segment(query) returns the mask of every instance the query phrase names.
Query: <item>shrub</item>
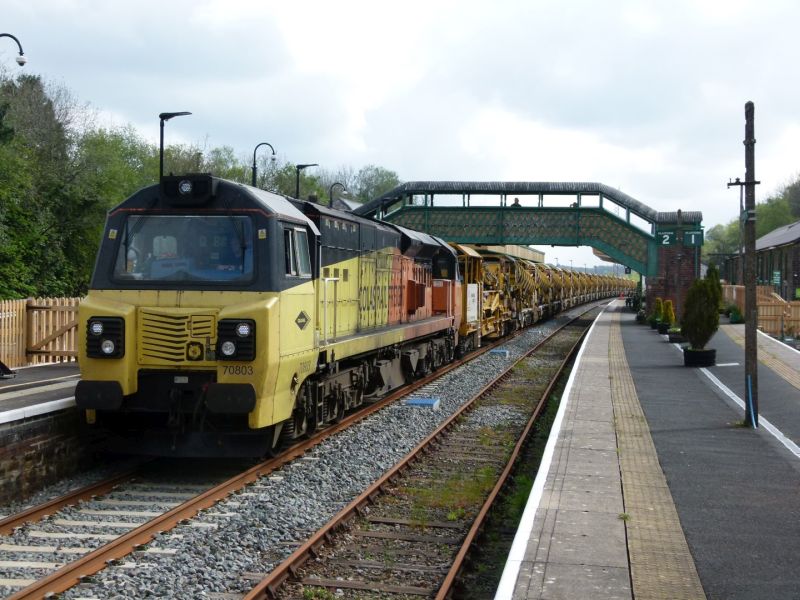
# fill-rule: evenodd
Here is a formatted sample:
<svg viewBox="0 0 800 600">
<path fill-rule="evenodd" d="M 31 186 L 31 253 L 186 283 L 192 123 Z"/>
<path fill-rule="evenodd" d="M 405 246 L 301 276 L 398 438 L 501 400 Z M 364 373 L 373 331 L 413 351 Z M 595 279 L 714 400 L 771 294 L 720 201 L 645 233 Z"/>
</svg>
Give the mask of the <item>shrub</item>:
<svg viewBox="0 0 800 600">
<path fill-rule="evenodd" d="M 719 272 L 715 265 L 710 265 L 706 273 L 706 279 L 712 283 L 714 294 L 714 306 L 719 310 L 722 306 L 722 286 L 720 281 Z"/>
<path fill-rule="evenodd" d="M 651 315 L 651 320 L 661 321 L 663 314 L 663 303 L 662 298 L 658 297 L 655 299 L 653 311 Z"/>
<path fill-rule="evenodd" d="M 662 323 L 666 323 L 670 325 L 674 324 L 676 320 L 672 301 L 668 299 L 664 303 L 662 314 Z"/>
<path fill-rule="evenodd" d="M 743 316 L 739 310 L 738 306 L 734 305 L 730 305 L 727 309 L 729 318 L 731 324 L 736 324 L 744 322 Z"/>
<path fill-rule="evenodd" d="M 718 328 L 719 320 L 719 314 L 716 301 L 718 297 L 713 281 L 708 279 L 696 279 L 689 288 L 685 304 L 681 330 L 684 337 L 689 340 L 692 349 L 697 350 L 703 349 Z"/>
</svg>

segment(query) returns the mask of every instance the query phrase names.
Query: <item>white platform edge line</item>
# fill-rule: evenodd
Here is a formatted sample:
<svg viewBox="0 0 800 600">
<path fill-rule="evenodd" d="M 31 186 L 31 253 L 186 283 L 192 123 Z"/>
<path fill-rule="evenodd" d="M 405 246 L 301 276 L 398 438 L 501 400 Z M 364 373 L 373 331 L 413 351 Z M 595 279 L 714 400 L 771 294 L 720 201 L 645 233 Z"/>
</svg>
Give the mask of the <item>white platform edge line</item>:
<svg viewBox="0 0 800 600">
<path fill-rule="evenodd" d="M 796 458 L 800 459 L 800 447 L 774 426 L 765 418 L 759 415 L 758 419 L 760 428 L 761 426 L 772 435 L 793 454 Z M 732 400 L 743 410 L 745 410 L 745 402 L 717 378 L 706 368 L 701 368 L 700 371 L 727 396 Z"/>
<path fill-rule="evenodd" d="M 11 370 L 14 371 L 26 369 L 30 369 L 40 367 L 50 366 L 62 364 L 75 364 L 77 367 L 77 361 L 54 361 L 52 362 L 42 363 L 31 365 L 26 365 L 15 367 L 10 367 Z"/>
<path fill-rule="evenodd" d="M 563 393 L 561 402 L 552 426 L 550 434 L 526 505 L 495 595 L 493 600 L 510 600 L 513 594 L 521 565 L 543 493 L 544 487 L 551 467 L 556 444 L 560 434 L 565 412 L 570 400 L 572 387 L 577 374 L 584 351 L 599 319 L 605 313 L 605 307 L 597 317 L 585 337 L 577 356 Z"/>
<path fill-rule="evenodd" d="M 800 355 L 800 351 L 785 344 L 775 339 L 771 336 L 767 334 L 760 330 L 757 330 L 757 333 L 774 343 L 780 345 L 782 348 L 787 349 Z"/>
<path fill-rule="evenodd" d="M 772 435 L 793 454 L 796 458 L 800 458 L 800 447 L 785 435 L 768 420 L 759 414 L 758 420 L 760 428 L 761 426 Z M 700 368 L 700 371 L 727 396 L 744 411 L 745 409 L 745 403 L 739 396 L 724 384 L 706 368 Z M 682 353 L 684 349 L 678 344 L 673 344 L 673 346 Z"/>
<path fill-rule="evenodd" d="M 0 424 L 16 421 L 31 417 L 72 407 L 76 405 L 74 396 L 68 398 L 60 399 L 31 406 L 0 412 Z"/>
</svg>

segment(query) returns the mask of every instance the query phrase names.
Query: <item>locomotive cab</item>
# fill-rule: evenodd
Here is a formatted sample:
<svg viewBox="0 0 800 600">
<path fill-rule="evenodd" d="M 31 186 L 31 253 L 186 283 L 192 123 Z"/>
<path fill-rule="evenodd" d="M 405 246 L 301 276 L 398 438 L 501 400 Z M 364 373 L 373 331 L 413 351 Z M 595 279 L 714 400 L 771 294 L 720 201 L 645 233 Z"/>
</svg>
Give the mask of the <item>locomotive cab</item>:
<svg viewBox="0 0 800 600">
<path fill-rule="evenodd" d="M 155 454 L 216 455 L 260 455 L 275 445 L 279 432 L 271 425 L 289 416 L 280 411 L 294 392 L 291 382 L 315 366 L 313 327 L 300 327 L 314 318 L 314 274 L 318 229 L 284 197 L 204 175 L 163 178 L 161 185 L 144 188 L 109 212 L 87 299 L 79 307 L 81 380 L 76 390 L 76 404 L 86 411 L 89 422 L 101 424 L 112 433 L 111 448 Z M 279 297 L 291 296 L 281 313 Z"/>
</svg>

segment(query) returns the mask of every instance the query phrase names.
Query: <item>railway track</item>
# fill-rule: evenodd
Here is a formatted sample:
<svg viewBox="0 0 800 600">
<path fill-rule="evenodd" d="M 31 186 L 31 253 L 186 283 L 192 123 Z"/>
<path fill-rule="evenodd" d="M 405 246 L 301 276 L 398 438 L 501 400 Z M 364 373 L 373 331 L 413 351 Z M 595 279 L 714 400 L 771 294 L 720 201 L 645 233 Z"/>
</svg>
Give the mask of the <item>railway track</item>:
<svg viewBox="0 0 800 600">
<path fill-rule="evenodd" d="M 146 461 L 136 467 L 105 480 L 74 491 L 6 518 L 0 522 L 0 590 L 12 591 L 24 588 L 11 597 L 32 598 L 62 591 L 105 565 L 107 561 L 124 556 L 151 539 L 158 528 L 168 529 L 173 519 L 186 518 L 201 508 L 212 504 L 216 496 L 207 492 L 220 488 L 220 482 L 229 480 L 233 467 L 229 465 L 208 466 L 194 474 L 190 472 L 177 473 L 174 465 L 164 465 L 165 461 Z"/>
<path fill-rule="evenodd" d="M 13 592 L 12 599 L 37 598 L 67 590 L 106 566 L 129 555 L 153 540 L 158 534 L 171 529 L 237 491 L 289 463 L 329 436 L 343 430 L 403 396 L 419 389 L 434 390 L 439 377 L 508 340 L 502 340 L 489 345 L 411 385 L 350 415 L 337 425 L 323 430 L 304 442 L 294 445 L 277 457 L 258 464 L 224 481 L 180 487 L 173 484 L 149 483 L 139 467 L 0 520 L 0 564 L 0 593 Z"/>
<path fill-rule="evenodd" d="M 255 465 L 215 486 L 210 481 L 179 489 L 172 483 L 164 496 L 141 480 L 137 483 L 130 483 L 137 473 L 128 473 L 114 482 L 103 482 L 96 487 L 32 510 L 27 514 L 0 522 L 4 536 L 0 541 L 0 595 L 13 593 L 12 598 L 38 598 L 65 591 L 82 582 L 81 588 L 91 587 L 92 575 L 110 565 L 133 573 L 140 557 L 175 557 L 179 562 L 182 552 L 160 542 L 168 531 L 181 524 L 201 532 L 224 528 L 230 522 L 239 498 L 257 496 L 272 483 L 282 479 L 283 475 L 262 480 L 269 474 L 313 459 L 304 455 L 327 438 L 352 426 L 416 390 L 422 395 L 438 393 L 436 379 L 500 345 L 510 343 L 506 338 L 406 388 L 346 418 L 342 422 L 319 433 L 311 439 L 287 449 L 281 456 Z M 36 530 L 36 521 L 44 515 L 50 515 L 40 523 L 60 535 L 33 540 L 27 533 Z M 269 570 L 269 566 L 243 575 L 250 580 L 238 589 L 248 589 Z M 299 543 L 288 540 L 279 544 L 284 549 L 268 550 L 262 555 L 277 556 Z M 138 492 L 153 492 L 144 496 L 124 493 L 127 485 L 141 486 Z M 64 516 L 64 510 L 86 515 L 83 519 Z M 66 521 L 87 521 L 71 531 Z M 227 497 L 226 508 L 207 510 Z M 197 524 L 190 520 L 202 512 L 203 517 Z M 190 537 L 184 533 L 173 534 L 171 538 Z M 221 593 L 216 597 L 227 598 L 237 596 Z M 186 595 L 181 597 L 194 597 L 187 591 Z M 105 524 L 87 524 L 97 521 Z"/>
<path fill-rule="evenodd" d="M 336 598 L 385 599 L 392 598 L 449 597 L 467 553 L 508 476 L 522 446 L 568 361 L 573 355 L 592 320 L 577 318 L 535 347 L 497 377 L 414 449 L 406 458 L 341 511 L 248 594 L 247 599 L 329 598 L 335 589 Z"/>
</svg>

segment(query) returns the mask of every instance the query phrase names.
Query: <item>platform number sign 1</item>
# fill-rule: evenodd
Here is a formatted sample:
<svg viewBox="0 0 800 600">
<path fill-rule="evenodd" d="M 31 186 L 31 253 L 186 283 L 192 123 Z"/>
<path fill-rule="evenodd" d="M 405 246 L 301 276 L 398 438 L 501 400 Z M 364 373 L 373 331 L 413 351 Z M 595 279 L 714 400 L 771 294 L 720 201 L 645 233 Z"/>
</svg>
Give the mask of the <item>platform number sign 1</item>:
<svg viewBox="0 0 800 600">
<path fill-rule="evenodd" d="M 669 246 L 676 244 L 676 233 L 673 231 L 662 231 L 657 234 L 660 245 Z"/>
<path fill-rule="evenodd" d="M 684 246 L 703 246 L 703 231 L 701 230 L 699 231 L 688 231 L 684 232 Z"/>
</svg>

